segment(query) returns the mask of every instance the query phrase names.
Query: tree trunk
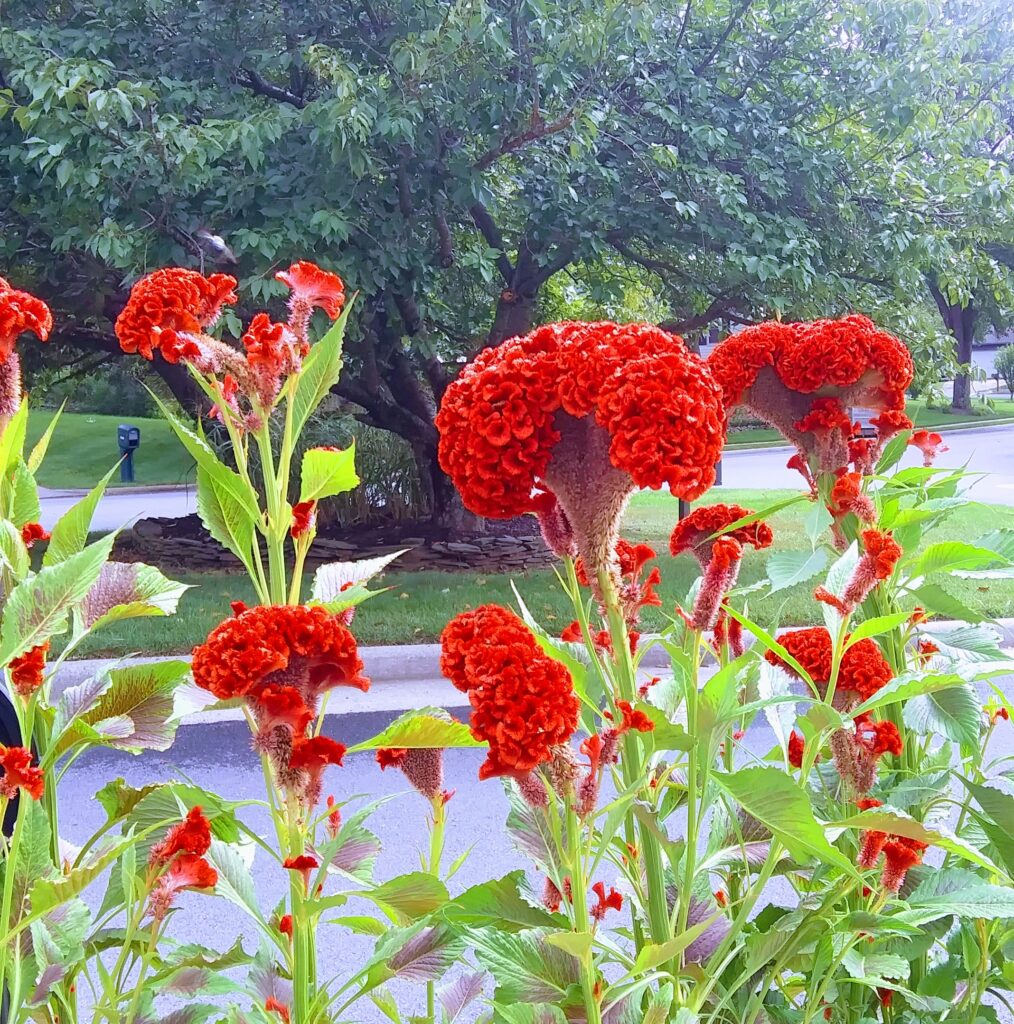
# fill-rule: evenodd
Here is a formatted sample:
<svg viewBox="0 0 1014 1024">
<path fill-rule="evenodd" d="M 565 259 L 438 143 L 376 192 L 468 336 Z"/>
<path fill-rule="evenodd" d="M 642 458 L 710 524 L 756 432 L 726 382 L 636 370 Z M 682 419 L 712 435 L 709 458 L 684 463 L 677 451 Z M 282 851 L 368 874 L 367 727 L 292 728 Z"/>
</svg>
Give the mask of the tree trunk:
<svg viewBox="0 0 1014 1024">
<path fill-rule="evenodd" d="M 493 347 L 512 337 L 524 335 L 531 329 L 536 296 L 514 292 L 505 288 L 498 300 L 493 323 L 488 336 L 487 347 Z"/>
<path fill-rule="evenodd" d="M 485 529 L 485 520 L 465 509 L 457 492 L 450 480 L 439 465 L 436 445 L 414 442 L 412 448 L 423 493 L 433 525 L 445 529 L 451 535 L 483 533 Z"/>
<path fill-rule="evenodd" d="M 974 328 L 974 308 L 970 305 L 955 310 L 954 319 L 957 330 L 952 330 L 956 338 L 956 357 L 961 364 L 970 364 L 972 359 L 972 348 Z M 971 379 L 969 373 L 959 372 L 955 377 L 953 385 L 952 409 L 968 412 L 971 408 Z"/>
<path fill-rule="evenodd" d="M 195 382 L 188 368 L 182 363 L 169 363 L 158 355 L 151 366 L 157 372 L 182 408 L 190 415 L 199 416 L 206 415 L 210 407 L 207 397 Z"/>
</svg>

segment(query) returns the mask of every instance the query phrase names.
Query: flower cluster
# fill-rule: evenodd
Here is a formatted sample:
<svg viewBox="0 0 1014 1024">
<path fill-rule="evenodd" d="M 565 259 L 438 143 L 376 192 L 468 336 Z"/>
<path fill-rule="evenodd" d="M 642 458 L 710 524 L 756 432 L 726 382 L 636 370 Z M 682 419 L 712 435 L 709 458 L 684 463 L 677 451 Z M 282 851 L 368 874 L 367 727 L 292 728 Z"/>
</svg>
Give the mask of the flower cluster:
<svg viewBox="0 0 1014 1024">
<path fill-rule="evenodd" d="M 850 704 L 866 700 L 883 687 L 892 677 L 893 673 L 876 643 L 871 638 L 865 638 L 848 647 L 841 659 L 835 689 L 835 703 Z M 781 633 L 776 639 L 808 674 L 823 696 L 826 692 L 832 671 L 833 641 L 826 627 L 809 627 Z M 767 650 L 764 658 L 771 664 L 778 665 L 795 676 L 795 670 L 773 651 Z"/>
<path fill-rule="evenodd" d="M 861 532 L 864 551 L 846 584 L 841 598 L 821 586 L 816 589 L 815 598 L 834 607 L 843 615 L 849 616 L 881 582 L 890 578 L 903 552 L 891 534 L 873 529 L 868 529 Z"/>
<path fill-rule="evenodd" d="M 216 626 L 205 642 L 194 649 L 192 668 L 195 683 L 221 699 L 245 698 L 258 728 L 255 744 L 269 756 L 281 786 L 294 786 L 311 806 L 319 800 L 321 776 L 326 765 L 341 765 L 345 747 L 323 736 L 306 737 L 306 730 L 317 714 L 321 695 L 336 686 L 351 686 L 365 691 L 368 687 L 354 638 L 339 619 L 318 606 L 264 606 L 248 609 L 237 603 L 235 616 Z"/>
<path fill-rule="evenodd" d="M 46 303 L 27 292 L 15 289 L 4 279 L 0 276 L 0 364 L 6 363 L 14 351 L 14 345 L 19 335 L 25 332 L 32 332 L 42 341 L 46 341 L 53 326 L 52 314 Z"/>
<path fill-rule="evenodd" d="M 835 472 L 849 462 L 850 408 L 858 405 L 879 411 L 882 415 L 875 421 L 881 441 L 911 424 L 903 414 L 905 392 L 913 377 L 913 364 L 907 349 L 897 338 L 879 329 L 865 316 L 853 315 L 837 320 L 820 320 L 809 323 L 768 322 L 747 328 L 723 340 L 709 356 L 708 365 L 723 391 L 727 408 L 744 404 L 774 426 L 806 456 L 812 456 L 820 472 Z"/>
<path fill-rule="evenodd" d="M 172 827 L 161 842 L 152 847 L 149 862 L 151 868 L 159 873 L 150 895 L 147 911 L 158 923 L 164 919 L 178 893 L 187 889 L 213 889 L 218 880 L 217 872 L 204 858 L 211 845 L 211 827 L 200 806 L 194 806 L 182 822 Z"/>
<path fill-rule="evenodd" d="M 170 363 L 185 361 L 202 373 L 216 376 L 213 385 L 218 402 L 212 415 L 222 416 L 227 408 L 249 426 L 256 426 L 262 413 L 274 405 L 286 376 L 297 371 L 309 349 L 308 326 L 313 309 L 319 306 L 333 319 L 339 315 L 345 296 L 342 278 L 302 260 L 275 276 L 291 289 L 289 323 L 274 323 L 266 313 L 255 314 L 241 340 L 242 350 L 207 335 L 226 304 L 236 303 L 236 278 L 218 273 L 206 277 L 196 271 L 175 267 L 159 269 L 135 283 L 128 301 L 116 321 L 115 332 L 124 351 L 152 359 L 156 350 Z M 253 406 L 248 416 L 242 417 L 238 399 L 242 394 Z"/>
<path fill-rule="evenodd" d="M 884 865 L 880 883 L 883 890 L 892 893 L 899 892 L 909 869 L 921 863 L 924 851 L 928 848 L 928 844 L 916 839 L 873 830 L 864 833 L 858 859 L 858 866 L 865 869 L 873 868 L 883 853 Z M 868 810 L 882 806 L 881 802 L 872 798 L 863 798 L 856 803 L 860 810 Z"/>
<path fill-rule="evenodd" d="M 11 661 L 8 670 L 11 683 L 15 691 L 21 696 L 27 699 L 41 687 L 44 681 L 45 675 L 46 658 L 51 644 L 47 641 L 42 644 L 34 647 Z"/>
<path fill-rule="evenodd" d="M 647 544 L 630 542 L 622 538 L 616 544 L 613 564 L 609 567 L 619 583 L 619 599 L 630 634 L 632 647 L 636 647 L 639 636 L 635 629 L 643 607 L 659 607 L 663 603 L 655 588 L 661 583 L 661 572 L 657 566 L 653 566 L 645 577 L 641 578 L 647 563 L 656 558 L 656 551 Z M 574 566 L 579 585 L 590 586 L 598 593 L 597 580 L 588 573 L 583 558 L 579 557 Z M 607 634 L 601 646 L 607 648 L 611 646 Z M 571 639 L 581 640 L 580 630 Z M 576 623 L 569 628 L 573 631 Z"/>
<path fill-rule="evenodd" d="M 574 549 L 596 570 L 609 562 L 616 545 L 618 519 L 633 488 L 668 485 L 673 494 L 690 500 L 712 485 L 727 426 L 719 389 L 703 364 L 678 338 L 647 324 L 559 323 L 544 326 L 480 354 L 447 390 L 437 418 L 440 464 L 454 482 L 467 508 L 491 518 L 508 518 L 528 512 L 551 512 L 571 531 Z M 536 498 L 538 491 L 551 492 L 561 508 Z"/>
<path fill-rule="evenodd" d="M 22 746 L 8 747 L 0 744 L 0 784 L 0 797 L 10 800 L 17 796 L 19 789 L 23 789 L 32 799 L 37 800 L 42 798 L 45 786 L 44 774 L 40 768 L 32 765 L 32 753 Z"/>
<path fill-rule="evenodd" d="M 737 620 L 728 621 L 721 607 L 726 595 L 735 586 L 745 544 L 759 550 L 770 546 L 774 537 L 769 526 L 759 520 L 736 527 L 738 521 L 753 514 L 750 510 L 737 505 L 717 504 L 696 509 L 677 523 L 670 537 L 670 550 L 674 557 L 688 550 L 701 563 L 703 575 L 688 623 L 694 630 L 715 630 L 714 641 L 716 648 L 727 641 L 735 654 L 742 653 L 741 628 Z"/>
<path fill-rule="evenodd" d="M 385 770 L 390 767 L 400 769 L 412 786 L 423 796 L 432 802 L 438 799 L 451 798 L 443 790 L 443 750 L 439 748 L 382 748 L 377 750 L 376 759 L 381 769 Z"/>
<path fill-rule="evenodd" d="M 489 743 L 489 753 L 479 772 L 481 780 L 496 775 L 524 776 L 550 759 L 554 748 L 567 742 L 577 727 L 579 707 L 570 675 L 562 664 L 545 654 L 523 622 L 508 610 L 496 605 L 486 605 L 459 615 L 446 626 L 441 637 L 441 671 L 457 688 L 467 694 L 472 707 L 471 728 L 474 736 Z"/>
</svg>

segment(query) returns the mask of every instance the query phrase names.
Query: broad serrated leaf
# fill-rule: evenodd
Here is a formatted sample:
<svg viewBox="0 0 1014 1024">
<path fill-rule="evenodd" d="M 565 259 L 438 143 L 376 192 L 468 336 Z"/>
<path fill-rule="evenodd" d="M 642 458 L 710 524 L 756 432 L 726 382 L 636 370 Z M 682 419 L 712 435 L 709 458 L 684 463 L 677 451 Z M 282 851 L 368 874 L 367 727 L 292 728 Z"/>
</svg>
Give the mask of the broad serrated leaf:
<svg viewBox="0 0 1014 1024">
<path fill-rule="evenodd" d="M 481 972 L 469 972 L 460 976 L 452 982 L 438 990 L 437 995 L 445 1015 L 445 1024 L 456 1024 L 464 1010 L 473 1002 L 481 996 L 486 975 Z"/>
<path fill-rule="evenodd" d="M 973 570 L 986 568 L 1007 560 L 988 548 L 973 545 L 959 541 L 942 541 L 928 545 L 917 557 L 910 571 L 915 576 L 926 576 L 938 572 L 948 572 L 955 569 Z"/>
<path fill-rule="evenodd" d="M 0 521 L 0 562 L 10 573 L 15 582 L 19 582 L 27 576 L 31 567 L 30 554 L 18 528 L 10 520 L 4 519 Z"/>
<path fill-rule="evenodd" d="M 713 776 L 714 780 L 749 814 L 769 828 L 796 859 L 815 857 L 824 862 L 834 864 L 851 876 L 856 877 L 856 867 L 828 841 L 823 826 L 816 821 L 807 793 L 797 785 L 791 777 L 775 767 L 750 767 L 735 773 L 720 773 Z"/>
<path fill-rule="evenodd" d="M 925 634 L 926 638 L 936 644 L 942 654 L 960 660 L 977 662 L 1004 661 L 1008 656 L 1001 650 L 999 634 L 990 627 L 982 625 L 958 625 L 948 629 L 938 630 Z"/>
<path fill-rule="evenodd" d="M 989 616 L 980 613 L 972 609 L 964 602 L 950 593 L 938 583 L 925 583 L 909 592 L 913 601 L 930 612 L 942 615 L 946 618 L 968 623 L 980 623 L 988 620 Z"/>
<path fill-rule="evenodd" d="M 107 843 L 103 846 L 90 852 L 86 862 L 58 876 L 38 879 L 30 889 L 30 904 L 33 913 L 43 913 L 79 895 L 87 886 L 104 872 L 108 866 L 120 857 L 125 843 Z"/>
<path fill-rule="evenodd" d="M 107 562 L 102 568 L 98 578 L 77 610 L 76 621 L 78 630 L 94 630 L 109 624 L 131 618 L 171 615 L 175 613 L 180 599 L 191 586 L 168 579 L 157 568 L 141 563 Z"/>
<path fill-rule="evenodd" d="M 477 927 L 494 926 L 504 931 L 517 931 L 540 927 L 559 927 L 560 919 L 524 897 L 523 890 L 527 888 L 524 871 L 517 870 L 501 878 L 480 883 L 466 890 L 443 907 L 440 914 L 443 919 L 459 927 Z"/>
<path fill-rule="evenodd" d="M 825 586 L 830 593 L 838 597 L 842 597 L 859 559 L 858 547 L 854 541 L 830 568 L 826 577 Z M 842 616 L 836 608 L 825 602 L 821 602 L 821 609 L 824 619 L 825 625 L 832 637 L 837 636 L 842 622 Z"/>
<path fill-rule="evenodd" d="M 490 928 L 471 931 L 470 938 L 476 958 L 492 975 L 496 983 L 496 998 L 499 1003 L 535 1003 L 564 1004 L 568 989 L 578 981 L 579 964 L 571 955 L 547 945 L 542 934 L 535 931 L 505 933 Z"/>
<path fill-rule="evenodd" d="M 43 558 L 43 565 L 55 565 L 80 552 L 85 546 L 95 510 L 116 467 L 114 467 L 82 498 L 68 509 L 55 524 L 52 530 L 52 535 Z"/>
<path fill-rule="evenodd" d="M 396 920 L 402 923 L 408 923 L 433 912 L 445 904 L 449 897 L 445 884 L 432 875 L 422 872 L 413 872 L 392 879 L 370 890 L 362 891 L 361 895 L 391 913 Z"/>
<path fill-rule="evenodd" d="M 977 745 L 979 741 L 982 710 L 974 685 L 970 683 L 963 684 L 912 697 L 906 703 L 903 710 L 903 718 L 906 725 L 921 735 L 940 735 L 969 747 Z"/>
<path fill-rule="evenodd" d="M 317 602 L 328 603 L 341 601 L 350 591 L 351 587 L 368 582 L 373 577 L 385 569 L 390 563 L 410 549 L 406 548 L 373 558 L 347 562 L 335 562 L 322 565 L 315 571 L 310 599 Z"/>
<path fill-rule="evenodd" d="M 79 740 L 91 737 L 79 728 L 82 724 L 97 729 L 101 722 L 119 718 L 127 718 L 130 728 L 126 733 L 105 737 L 108 745 L 131 751 L 169 749 L 178 724 L 174 717 L 174 690 L 189 675 L 189 663 L 179 660 L 159 662 L 135 664 L 108 670 L 110 681 L 96 704 L 88 711 L 78 716 L 62 738 L 56 750 L 62 753 Z"/>
<path fill-rule="evenodd" d="M 961 676 L 954 673 L 920 672 L 910 672 L 893 678 L 872 696 L 856 708 L 853 714 L 861 714 L 882 707 L 905 702 L 912 698 L 966 685 L 967 681 Z"/>
<path fill-rule="evenodd" d="M 215 889 L 216 894 L 228 900 L 242 909 L 266 929 L 267 925 L 257 899 L 253 879 L 247 864 L 236 847 L 213 838 L 206 858 L 219 874 Z"/>
<path fill-rule="evenodd" d="M 486 747 L 485 743 L 473 738 L 468 726 L 455 720 L 444 710 L 434 707 L 406 712 L 377 735 L 349 748 L 349 753 L 381 748 L 449 748 L 462 747 L 467 748 Z"/>
<path fill-rule="evenodd" d="M 9 518 L 19 529 L 28 523 L 37 523 L 42 515 L 37 486 L 34 477 L 25 462 L 20 458 L 16 461 L 10 482 L 11 492 L 9 511 Z"/>
<path fill-rule="evenodd" d="M 811 579 L 823 570 L 827 563 L 827 556 L 823 547 L 810 552 L 777 552 L 768 559 L 766 569 L 772 593 L 784 590 Z"/>
<path fill-rule="evenodd" d="M 360 481 L 355 469 L 355 441 L 346 449 L 329 448 L 325 447 L 307 449 L 304 453 L 301 464 L 301 478 L 300 501 L 314 501 L 344 493 L 354 489 Z"/>
<path fill-rule="evenodd" d="M 8 664 L 12 659 L 41 644 L 65 630 L 70 612 L 86 595 L 98 577 L 116 539 L 114 532 L 55 565 L 43 567 L 39 573 L 22 581 L 12 590 L 5 606 L 0 634 L 0 664 Z"/>
<path fill-rule="evenodd" d="M 990 884 L 971 871 L 960 868 L 950 868 L 942 871 L 929 872 L 907 899 L 910 912 L 902 915 L 905 920 L 925 924 L 945 916 L 954 916 L 962 919 L 991 920 L 1014 918 L 1014 888 Z"/>
<path fill-rule="evenodd" d="M 201 521 L 213 539 L 235 555 L 247 569 L 249 573 L 254 574 L 254 558 L 253 554 L 255 519 L 250 513 L 248 506 L 236 498 L 231 488 L 220 475 L 206 467 L 199 466 L 197 472 L 197 510 Z"/>
<path fill-rule="evenodd" d="M 415 982 L 431 982 L 440 978 L 459 958 L 464 945 L 464 939 L 447 927 L 436 926 L 423 929 L 404 942 L 386 962 L 393 977 Z"/>
<path fill-rule="evenodd" d="M 66 403 L 65 400 L 55 412 L 43 433 L 32 449 L 27 461 L 28 468 L 33 474 L 37 473 L 46 455 L 54 433 L 64 411 Z"/>
<path fill-rule="evenodd" d="M 765 715 L 783 752 L 783 756 L 787 756 L 787 744 L 796 716 L 796 704 L 792 702 L 772 702 L 771 698 L 787 697 L 791 694 L 793 678 L 781 665 L 773 665 L 765 660 L 760 662 L 757 683 L 758 698 L 763 703 Z"/>
<path fill-rule="evenodd" d="M 310 416 L 338 381 L 342 367 L 342 352 L 346 322 L 353 304 L 350 302 L 327 332 L 313 347 L 303 362 L 292 401 L 292 434 L 298 437 Z"/>
</svg>

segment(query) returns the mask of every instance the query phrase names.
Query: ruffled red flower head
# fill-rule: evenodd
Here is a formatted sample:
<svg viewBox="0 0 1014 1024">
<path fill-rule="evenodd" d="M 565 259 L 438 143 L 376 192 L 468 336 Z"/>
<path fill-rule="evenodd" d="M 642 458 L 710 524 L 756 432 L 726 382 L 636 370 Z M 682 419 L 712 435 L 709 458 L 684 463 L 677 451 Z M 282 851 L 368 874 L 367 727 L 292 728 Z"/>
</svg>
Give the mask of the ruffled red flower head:
<svg viewBox="0 0 1014 1024">
<path fill-rule="evenodd" d="M 312 307 L 321 307 L 330 319 L 334 320 L 339 316 L 345 300 L 344 283 L 340 276 L 332 272 L 326 271 L 309 261 L 297 261 L 286 271 L 278 271 L 274 277 L 291 289 L 290 304 L 305 303 Z"/>
<path fill-rule="evenodd" d="M 161 921 L 169 910 L 177 894 L 185 890 L 209 890 L 214 888 L 218 880 L 218 872 L 201 856 L 189 853 L 182 853 L 174 858 L 165 872 L 161 875 L 151 893 L 147 911 L 157 921 Z"/>
<path fill-rule="evenodd" d="M 241 340 L 247 355 L 247 363 L 258 400 L 265 407 L 271 406 L 280 391 L 282 378 L 296 370 L 300 361 L 296 348 L 298 343 L 294 334 L 286 325 L 272 322 L 266 313 L 261 312 L 254 316 Z"/>
<path fill-rule="evenodd" d="M 163 841 L 152 847 L 149 860 L 152 865 L 164 864 L 179 854 L 190 854 L 202 856 L 210 849 L 211 841 L 210 825 L 200 806 L 194 806 L 183 821 L 170 829 Z"/>
<path fill-rule="evenodd" d="M 44 775 L 41 769 L 32 765 L 32 753 L 22 746 L 8 747 L 0 745 L 0 795 L 12 800 L 17 794 L 19 789 L 23 789 L 32 799 L 40 800 L 44 792 Z"/>
<path fill-rule="evenodd" d="M 908 441 L 909 445 L 919 448 L 923 455 L 923 463 L 925 467 L 931 466 L 938 454 L 949 450 L 947 446 L 943 444 L 943 439 L 940 433 L 921 429 L 913 432 Z"/>
<path fill-rule="evenodd" d="M 859 641 L 847 649 L 841 660 L 835 693 L 851 691 L 864 701 L 884 686 L 892 677 L 891 669 L 874 640 L 867 638 Z M 826 627 L 812 627 L 781 633 L 776 639 L 806 671 L 823 692 L 830 680 L 832 664 L 832 640 Z M 765 654 L 765 659 L 770 663 L 781 667 L 794 674 L 794 670 L 780 659 L 774 652 L 769 650 Z"/>
<path fill-rule="evenodd" d="M 736 505 L 717 504 L 696 508 L 677 523 L 670 536 L 670 551 L 673 557 L 690 550 L 702 565 L 707 565 L 711 558 L 711 551 L 714 544 L 712 536 L 740 519 L 753 514 L 751 509 Z M 773 541 L 773 535 L 770 527 L 760 520 L 721 534 L 733 538 L 743 546 L 749 545 L 758 550 L 769 547 Z"/>
<path fill-rule="evenodd" d="M 53 326 L 52 314 L 46 303 L 27 292 L 12 288 L 6 280 L 0 277 L 0 364 L 5 363 L 13 351 L 14 345 L 19 335 L 25 332 L 32 332 L 42 341 L 46 341 Z"/>
<path fill-rule="evenodd" d="M 43 685 L 45 674 L 46 658 L 50 648 L 50 642 L 46 641 L 42 644 L 32 648 L 24 654 L 12 659 L 8 667 L 9 674 L 12 685 L 17 693 L 25 698 L 29 697 Z"/>
<path fill-rule="evenodd" d="M 523 775 L 550 759 L 552 748 L 567 742 L 577 727 L 579 707 L 570 675 L 562 664 L 544 653 L 522 621 L 505 609 L 495 605 L 486 605 L 452 619 L 442 634 L 442 668 L 457 688 L 467 692 L 473 709 L 470 725 L 474 737 L 489 743 L 489 753 L 478 774 L 481 780 L 496 775 Z"/>
<path fill-rule="evenodd" d="M 904 407 L 904 394 L 913 377 L 913 364 L 907 349 L 897 338 L 879 329 L 865 316 L 853 315 L 837 320 L 820 320 L 809 323 L 768 322 L 747 328 L 725 339 L 712 351 L 707 364 L 723 390 L 727 409 L 742 404 L 752 409 L 805 452 L 817 454 L 821 470 L 832 471 L 845 465 L 848 457 L 847 445 L 850 426 L 845 409 L 852 406 L 897 411 Z"/>
<path fill-rule="evenodd" d="M 617 540 L 617 523 L 626 499 L 635 487 L 669 487 L 673 494 L 692 501 L 711 486 L 726 431 L 720 391 L 700 358 L 688 351 L 679 338 L 646 324 L 563 323 L 547 325 L 481 353 L 446 391 L 436 422 L 441 436 L 438 457 L 470 510 L 490 518 L 508 518 L 539 509 L 536 489 L 554 494 L 573 533 L 578 552 L 596 568 L 608 563 Z"/>
<path fill-rule="evenodd" d="M 150 360 L 155 349 L 159 349 L 170 363 L 186 357 L 190 351 L 181 335 L 198 335 L 215 323 L 223 305 L 236 302 L 235 288 L 237 283 L 233 276 L 215 273 L 207 277 L 188 269 L 173 267 L 158 270 L 140 279 L 133 287 L 129 300 L 116 321 L 115 332 L 124 352 L 139 354 Z"/>
<path fill-rule="evenodd" d="M 308 707 L 315 708 L 317 699 L 323 691 L 341 684 L 367 690 L 369 682 L 362 674 L 363 667 L 353 636 L 336 617 L 319 606 L 254 606 L 216 626 L 205 642 L 194 649 L 192 670 L 195 683 L 221 699 L 249 696 L 255 698 L 262 687 L 290 686 L 296 688 Z"/>
</svg>

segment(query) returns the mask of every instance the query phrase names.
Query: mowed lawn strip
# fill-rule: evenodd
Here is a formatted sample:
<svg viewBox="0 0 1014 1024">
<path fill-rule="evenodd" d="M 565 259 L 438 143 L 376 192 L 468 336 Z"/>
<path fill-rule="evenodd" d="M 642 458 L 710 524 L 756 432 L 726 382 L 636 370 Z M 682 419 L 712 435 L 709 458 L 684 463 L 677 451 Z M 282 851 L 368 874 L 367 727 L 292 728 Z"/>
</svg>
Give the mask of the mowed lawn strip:
<svg viewBox="0 0 1014 1024">
<path fill-rule="evenodd" d="M 406 572 L 389 571 L 373 585 L 390 589 L 359 607 L 353 628 L 361 644 L 403 644 L 435 641 L 448 620 L 461 611 L 486 603 L 515 604 L 509 576 L 474 573 Z M 231 600 L 255 601 L 246 577 L 236 574 L 169 573 L 195 587 L 183 597 L 178 614 L 169 618 L 136 619 L 104 629 L 80 648 L 80 656 L 181 653 L 204 639 L 211 626 L 229 615 Z M 677 517 L 677 502 L 666 493 L 648 492 L 634 496 L 625 520 L 624 536 L 651 544 L 658 553 L 663 582 L 659 590 L 664 603 L 662 609 L 646 609 L 645 629 L 657 628 L 685 594 L 699 570 L 688 554 L 674 559 L 668 554 L 668 537 Z M 517 574 L 514 579 L 529 609 L 549 628 L 559 632 L 573 618 L 551 569 Z M 798 625 L 822 621 L 811 593 L 816 580 L 766 598 L 750 595 L 750 612 L 767 624 Z M 775 514 L 769 521 L 775 533 L 775 547 L 759 553 L 747 550 L 740 578 L 743 586 L 764 575 L 764 565 L 772 550 L 810 550 L 802 519 L 808 504 L 802 503 Z M 933 533 L 929 540 L 962 540 L 971 542 L 997 528 L 1014 528 L 1014 508 L 969 504 Z M 974 609 L 997 617 L 1014 615 L 1014 580 L 964 580 L 953 578 L 947 588 Z M 758 510 L 794 494 L 788 490 L 749 491 L 715 488 L 699 503 L 734 502 Z"/>
<path fill-rule="evenodd" d="M 134 456 L 135 476 L 134 486 L 194 483 L 194 463 L 164 420 L 139 417 L 99 415 L 66 412 L 61 415 L 37 478 L 40 485 L 52 489 L 90 489 L 121 460 L 117 440 L 117 427 L 122 423 L 140 427 L 142 444 Z M 26 450 L 30 451 L 43 434 L 55 414 L 52 410 L 32 410 L 29 415 Z M 120 480 L 118 471 L 109 486 L 119 486 Z"/>
</svg>

